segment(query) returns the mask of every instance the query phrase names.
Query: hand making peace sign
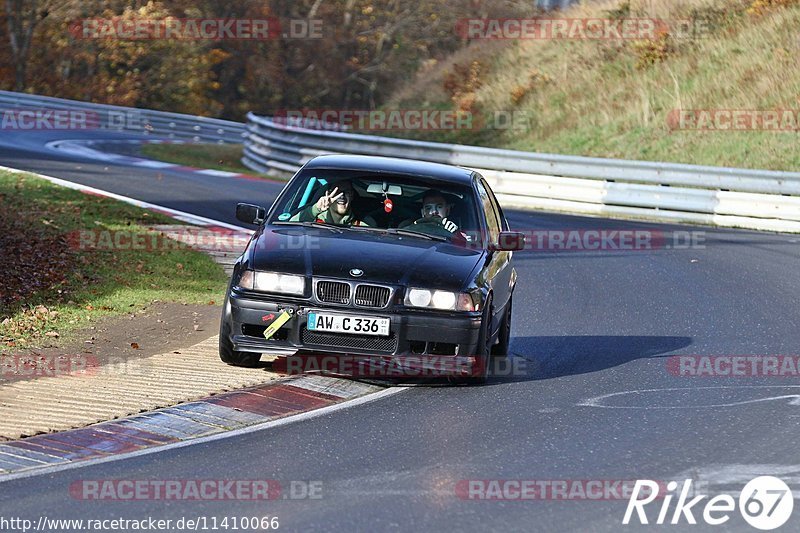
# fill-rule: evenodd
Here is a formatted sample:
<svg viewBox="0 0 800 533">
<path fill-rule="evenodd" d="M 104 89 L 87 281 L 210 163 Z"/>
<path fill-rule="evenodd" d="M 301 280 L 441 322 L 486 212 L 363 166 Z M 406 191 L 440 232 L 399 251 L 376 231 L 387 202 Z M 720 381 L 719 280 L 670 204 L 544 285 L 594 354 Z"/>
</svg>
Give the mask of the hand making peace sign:
<svg viewBox="0 0 800 533">
<path fill-rule="evenodd" d="M 338 187 L 334 187 L 334 189 L 320 197 L 315 206 L 322 212 L 328 210 L 331 204 L 337 201 L 344 193 L 338 193 Z"/>
</svg>

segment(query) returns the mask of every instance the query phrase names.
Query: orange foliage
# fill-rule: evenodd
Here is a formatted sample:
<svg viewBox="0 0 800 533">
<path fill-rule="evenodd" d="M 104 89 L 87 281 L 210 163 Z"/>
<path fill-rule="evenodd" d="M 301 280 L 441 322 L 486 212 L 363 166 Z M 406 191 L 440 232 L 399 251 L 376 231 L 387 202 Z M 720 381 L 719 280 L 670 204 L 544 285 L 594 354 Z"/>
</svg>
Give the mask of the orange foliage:
<svg viewBox="0 0 800 533">
<path fill-rule="evenodd" d="M 25 78 L 25 91 L 61 97 L 214 116 L 241 120 L 248 110 L 268 114 L 280 109 L 331 107 L 357 109 L 378 107 L 396 86 L 397 80 L 411 77 L 422 63 L 448 54 L 465 44 L 454 29 L 457 19 L 472 16 L 514 16 L 518 1 L 500 0 L 491 3 L 471 0 L 354 0 L 346 2 L 320 2 L 316 0 L 267 0 L 255 2 L 223 2 L 213 0 L 37 0 L 42 15 L 33 37 Z M 281 33 L 267 40 L 125 40 L 117 38 L 78 38 L 75 23 L 85 19 L 162 19 L 166 18 L 263 19 L 275 16 L 281 23 Z M 6 45 L 9 41 L 4 17 L 5 1 L 0 6 L 0 89 L 13 89 L 15 63 Z M 463 107 L 471 107 L 471 96 L 480 80 L 472 65 L 456 80 Z M 294 38 L 282 35 L 292 27 L 291 20 L 308 23 L 309 19 L 321 21 L 321 35 L 314 38 Z"/>
</svg>

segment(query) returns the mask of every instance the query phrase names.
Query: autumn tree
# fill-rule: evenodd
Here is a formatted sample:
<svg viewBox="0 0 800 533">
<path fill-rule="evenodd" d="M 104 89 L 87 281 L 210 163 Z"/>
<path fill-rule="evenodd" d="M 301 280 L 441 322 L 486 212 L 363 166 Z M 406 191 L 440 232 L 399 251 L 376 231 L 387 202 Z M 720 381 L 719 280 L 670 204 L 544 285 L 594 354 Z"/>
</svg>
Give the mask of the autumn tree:
<svg viewBox="0 0 800 533">
<path fill-rule="evenodd" d="M 400 82 L 414 75 L 423 63 L 441 58 L 466 44 L 455 28 L 459 18 L 524 16 L 534 9 L 526 2 L 511 0 L 248 0 L 233 2 L 226 0 L 59 0 L 0 0 L 0 15 L 6 22 L 0 26 L 0 38 L 13 44 L 8 50 L 0 48 L 0 88 L 22 90 L 62 97 L 215 116 L 241 120 L 248 110 L 268 114 L 280 109 L 332 107 L 370 110 L 382 104 Z M 83 38 L 74 31 L 75 23 L 90 18 L 133 20 L 141 18 L 160 18 L 275 19 L 286 25 L 293 20 L 321 20 L 322 35 L 309 39 L 286 34 L 287 27 L 267 40 L 126 40 L 119 38 Z"/>
<path fill-rule="evenodd" d="M 5 14 L 7 34 L 15 76 L 14 88 L 19 92 L 25 89 L 27 66 L 34 32 L 39 22 L 48 16 L 48 10 L 49 2 L 45 0 L 5 0 Z"/>
</svg>

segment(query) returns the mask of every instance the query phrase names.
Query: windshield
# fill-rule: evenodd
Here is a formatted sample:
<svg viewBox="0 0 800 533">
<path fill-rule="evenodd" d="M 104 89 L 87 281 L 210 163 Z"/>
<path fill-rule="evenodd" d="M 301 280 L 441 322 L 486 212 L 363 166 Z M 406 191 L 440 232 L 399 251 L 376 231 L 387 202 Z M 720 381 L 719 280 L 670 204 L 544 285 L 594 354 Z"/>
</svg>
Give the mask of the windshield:
<svg viewBox="0 0 800 533">
<path fill-rule="evenodd" d="M 417 177 L 383 175 L 337 170 L 312 169 L 298 175 L 292 182 L 271 213 L 268 223 L 322 223 L 341 227 L 373 229 L 446 238 L 477 234 L 479 228 L 473 190 L 469 187 Z"/>
</svg>

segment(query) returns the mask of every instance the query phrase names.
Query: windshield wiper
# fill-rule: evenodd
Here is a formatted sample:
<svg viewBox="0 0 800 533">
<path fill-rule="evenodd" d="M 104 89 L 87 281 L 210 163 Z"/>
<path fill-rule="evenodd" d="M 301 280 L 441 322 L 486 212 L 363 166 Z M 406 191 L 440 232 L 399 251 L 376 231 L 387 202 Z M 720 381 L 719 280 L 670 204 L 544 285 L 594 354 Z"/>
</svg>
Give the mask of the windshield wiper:
<svg viewBox="0 0 800 533">
<path fill-rule="evenodd" d="M 344 229 L 352 230 L 356 231 L 373 232 L 380 232 L 382 233 L 386 231 L 386 229 L 377 227 L 363 226 L 343 226 Z"/>
<path fill-rule="evenodd" d="M 430 240 L 435 240 L 443 242 L 450 242 L 450 239 L 446 237 L 438 235 L 432 235 L 425 233 L 404 229 L 392 228 L 387 228 L 385 231 L 391 234 L 393 234 L 423 238 Z"/>
<path fill-rule="evenodd" d="M 298 225 L 306 227 L 324 228 L 332 231 L 336 233 L 343 233 L 342 228 L 334 225 L 322 222 L 312 221 L 277 221 L 272 224 L 279 225 Z"/>
</svg>

